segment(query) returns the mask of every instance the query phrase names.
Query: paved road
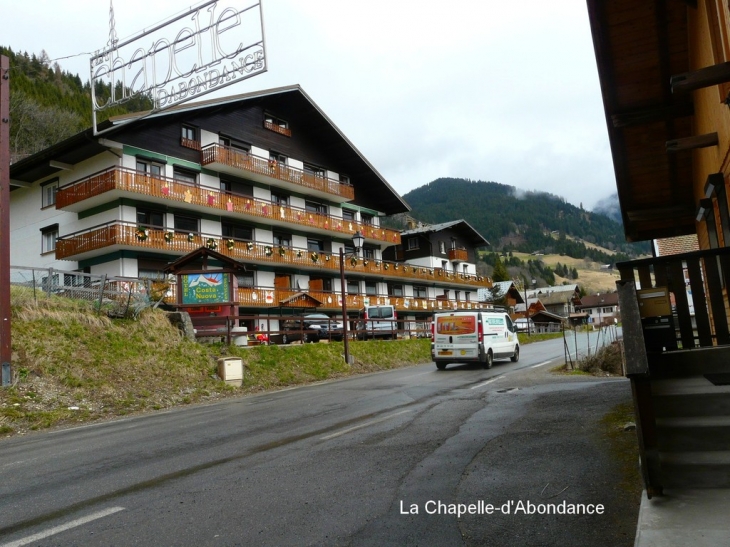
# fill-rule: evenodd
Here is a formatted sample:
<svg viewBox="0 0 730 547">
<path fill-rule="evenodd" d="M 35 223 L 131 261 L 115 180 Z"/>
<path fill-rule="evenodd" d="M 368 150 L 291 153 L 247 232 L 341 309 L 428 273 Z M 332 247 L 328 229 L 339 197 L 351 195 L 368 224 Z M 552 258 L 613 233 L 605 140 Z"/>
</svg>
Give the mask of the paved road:
<svg viewBox="0 0 730 547">
<path fill-rule="evenodd" d="M 523 346 L 520 363 L 498 362 L 491 371 L 458 365 L 440 372 L 431 364 L 191 408 L 2 441 L 0 447 L 0 545 L 100 545 L 212 545 L 632 545 L 638 507 L 614 488 L 619 478 L 602 437 L 596 434 L 596 421 L 614 405 L 631 400 L 626 381 L 555 377 L 547 371 L 549 360 L 563 357 L 563 340 Z M 603 515 L 528 515 L 530 505 L 562 502 L 605 505 Z M 457 502 L 479 506 L 513 504 L 509 514 L 474 515 L 428 514 L 438 509 L 448 514 Z"/>
</svg>

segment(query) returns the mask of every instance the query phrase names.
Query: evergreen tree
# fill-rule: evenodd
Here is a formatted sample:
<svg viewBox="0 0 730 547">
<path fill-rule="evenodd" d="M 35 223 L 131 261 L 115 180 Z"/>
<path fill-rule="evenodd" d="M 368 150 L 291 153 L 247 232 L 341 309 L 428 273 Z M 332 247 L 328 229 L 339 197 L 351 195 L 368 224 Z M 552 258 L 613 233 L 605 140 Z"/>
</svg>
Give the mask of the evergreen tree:
<svg viewBox="0 0 730 547">
<path fill-rule="evenodd" d="M 494 282 L 507 281 L 511 279 L 509 273 L 504 265 L 500 259 L 498 255 L 496 255 L 496 259 L 492 276 Z"/>
</svg>

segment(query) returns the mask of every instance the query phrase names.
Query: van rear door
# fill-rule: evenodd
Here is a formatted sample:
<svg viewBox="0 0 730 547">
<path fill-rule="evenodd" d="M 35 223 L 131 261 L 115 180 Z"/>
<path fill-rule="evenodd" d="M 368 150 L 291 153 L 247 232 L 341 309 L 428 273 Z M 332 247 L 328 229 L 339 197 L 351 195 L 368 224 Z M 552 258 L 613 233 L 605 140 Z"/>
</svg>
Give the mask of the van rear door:
<svg viewBox="0 0 730 547">
<path fill-rule="evenodd" d="M 434 357 L 438 359 L 453 359 L 457 361 L 470 361 L 479 360 L 480 355 L 479 348 L 479 313 L 456 312 L 449 314 L 436 314 L 434 328 Z"/>
</svg>

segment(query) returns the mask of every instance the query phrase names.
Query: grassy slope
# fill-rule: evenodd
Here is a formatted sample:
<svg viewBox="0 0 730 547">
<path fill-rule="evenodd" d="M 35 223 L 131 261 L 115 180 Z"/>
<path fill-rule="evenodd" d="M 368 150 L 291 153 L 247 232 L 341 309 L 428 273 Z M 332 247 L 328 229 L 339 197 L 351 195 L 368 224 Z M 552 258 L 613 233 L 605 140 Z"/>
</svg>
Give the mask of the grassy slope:
<svg viewBox="0 0 730 547">
<path fill-rule="evenodd" d="M 430 362 L 430 339 L 349 342 L 354 365 L 345 366 L 342 342 L 287 346 L 229 347 L 221 344 L 203 345 L 186 340 L 160 310 L 147 310 L 136 320 L 112 320 L 93 311 L 91 304 L 58 297 L 33 299 L 32 293 L 12 289 L 12 349 L 13 385 L 0 391 L 0 434 L 9 435 L 58 426 L 66 426 L 130 414 L 219 399 L 225 397 L 309 383 L 322 380 Z M 243 387 L 234 388 L 216 379 L 217 359 L 223 356 L 240 356 L 245 366 Z"/>
</svg>

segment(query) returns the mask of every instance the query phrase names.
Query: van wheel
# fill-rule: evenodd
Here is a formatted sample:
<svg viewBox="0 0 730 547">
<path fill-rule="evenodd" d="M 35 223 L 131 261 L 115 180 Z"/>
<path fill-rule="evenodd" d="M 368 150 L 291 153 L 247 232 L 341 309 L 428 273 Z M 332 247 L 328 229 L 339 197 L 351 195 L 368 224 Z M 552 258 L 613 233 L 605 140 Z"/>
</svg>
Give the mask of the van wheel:
<svg viewBox="0 0 730 547">
<path fill-rule="evenodd" d="M 519 346 L 515 346 L 514 354 L 512 355 L 511 360 L 513 362 L 518 362 L 519 360 Z"/>
<path fill-rule="evenodd" d="M 489 369 L 491 369 L 493 365 L 493 354 L 491 350 L 489 350 L 486 356 L 486 360 L 484 364 L 484 368 Z"/>
<path fill-rule="evenodd" d="M 448 363 L 437 362 L 436 365 L 438 370 L 443 370 L 446 368 L 447 364 Z"/>
</svg>

